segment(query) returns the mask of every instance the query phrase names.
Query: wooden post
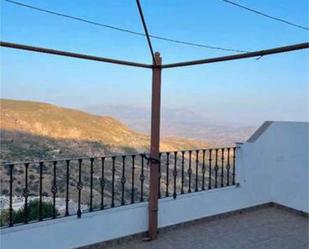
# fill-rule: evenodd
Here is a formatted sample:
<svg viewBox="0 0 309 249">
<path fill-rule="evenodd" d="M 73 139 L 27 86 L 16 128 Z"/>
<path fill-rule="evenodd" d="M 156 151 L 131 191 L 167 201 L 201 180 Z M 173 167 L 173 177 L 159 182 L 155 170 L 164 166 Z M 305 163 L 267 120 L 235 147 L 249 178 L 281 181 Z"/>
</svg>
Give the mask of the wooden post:
<svg viewBox="0 0 309 249">
<path fill-rule="evenodd" d="M 160 116 L 161 94 L 161 66 L 162 60 L 160 56 L 160 53 L 156 52 L 155 55 L 155 59 L 152 78 L 152 95 L 151 118 L 151 134 L 150 157 L 150 173 L 149 208 L 149 226 L 148 235 L 150 240 L 156 239 L 157 235 L 158 219 L 158 201 L 159 181 L 158 183 L 159 175 L 159 160 L 160 132 Z"/>
</svg>

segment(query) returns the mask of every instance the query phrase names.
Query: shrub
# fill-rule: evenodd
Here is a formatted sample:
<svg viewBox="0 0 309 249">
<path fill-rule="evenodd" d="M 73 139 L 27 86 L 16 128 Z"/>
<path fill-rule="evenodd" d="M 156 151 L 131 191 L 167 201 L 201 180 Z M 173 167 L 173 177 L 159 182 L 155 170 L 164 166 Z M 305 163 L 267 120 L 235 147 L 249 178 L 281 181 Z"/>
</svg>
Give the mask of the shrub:
<svg viewBox="0 0 309 249">
<path fill-rule="evenodd" d="M 6 195 L 10 192 L 9 191 L 8 189 L 2 189 L 2 195 Z"/>
<path fill-rule="evenodd" d="M 28 204 L 28 221 L 39 220 L 39 200 L 37 199 L 35 200 L 31 200 Z M 15 224 L 22 223 L 26 220 L 25 219 L 24 213 L 25 214 L 24 208 L 22 208 L 18 210 L 17 211 L 13 210 L 12 215 L 13 223 Z M 53 207 L 52 203 L 48 202 L 42 202 L 42 218 L 48 218 L 52 217 L 53 213 Z M 5 210 L 1 210 L 0 217 L 0 226 L 8 225 L 9 223 L 9 209 L 3 209 Z M 60 215 L 57 209 L 56 210 L 56 215 Z"/>
</svg>

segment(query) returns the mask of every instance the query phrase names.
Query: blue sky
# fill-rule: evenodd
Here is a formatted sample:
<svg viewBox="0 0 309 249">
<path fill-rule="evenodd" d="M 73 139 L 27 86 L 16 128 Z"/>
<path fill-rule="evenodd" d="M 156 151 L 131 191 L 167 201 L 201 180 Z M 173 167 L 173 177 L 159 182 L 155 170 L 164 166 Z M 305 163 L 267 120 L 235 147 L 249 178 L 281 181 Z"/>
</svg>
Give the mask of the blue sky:
<svg viewBox="0 0 309 249">
<path fill-rule="evenodd" d="M 265 120 L 308 120 L 308 52 L 303 50 L 284 54 L 264 57 L 259 60 L 252 59 L 176 69 L 163 70 L 162 107 L 183 108 L 197 111 L 216 120 L 247 124 L 257 124 Z M 48 102 L 70 107 L 80 107 L 97 104 L 116 104 L 142 106 L 150 106 L 151 71 L 146 69 L 133 68 L 48 55 L 38 54 L 1 48 L 1 96 L 5 98 L 26 99 Z M 177 39 L 250 51 L 308 41 L 308 32 L 245 11 L 218 0 L 197 0 L 193 1 L 177 0 L 141 0 L 150 33 Z M 13 5 L 1 0 L 1 40 L 109 57 L 149 63 L 151 60 L 145 38 L 123 33 L 38 12 Z M 143 32 L 135 1 L 123 0 L 62 1 L 58 0 L 48 1 L 20 0 L 25 3 L 111 25 Z M 242 0 L 237 2 L 305 26 L 308 24 L 308 0 L 289 1 L 251 0 Z M 163 41 L 153 40 L 154 49 L 161 52 L 165 63 L 225 55 L 231 53 L 227 52 L 174 44 Z"/>
</svg>

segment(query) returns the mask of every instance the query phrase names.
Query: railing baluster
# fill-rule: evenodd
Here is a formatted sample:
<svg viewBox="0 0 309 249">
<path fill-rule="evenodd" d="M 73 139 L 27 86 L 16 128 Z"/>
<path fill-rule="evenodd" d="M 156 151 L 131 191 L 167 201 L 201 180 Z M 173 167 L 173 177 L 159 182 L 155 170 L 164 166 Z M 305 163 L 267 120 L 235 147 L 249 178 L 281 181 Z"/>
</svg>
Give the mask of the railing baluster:
<svg viewBox="0 0 309 249">
<path fill-rule="evenodd" d="M 234 146 L 233 151 L 233 170 L 232 177 L 233 175 L 232 181 L 232 185 L 235 185 L 235 165 L 236 153 L 236 149 Z"/>
<path fill-rule="evenodd" d="M 12 201 L 13 191 L 13 179 L 14 181 L 13 174 L 14 164 L 10 164 L 9 167 L 9 173 L 10 177 L 9 184 L 9 189 L 10 193 L 9 200 L 9 225 L 10 227 L 13 226 L 13 212 L 12 203 L 13 199 Z"/>
<path fill-rule="evenodd" d="M 94 162 L 94 158 L 90 158 L 90 204 L 89 211 L 92 212 L 93 210 L 93 172 Z"/>
<path fill-rule="evenodd" d="M 192 151 L 189 151 L 189 167 L 188 171 L 189 181 L 189 187 L 188 192 L 191 193 L 192 192 L 191 189 L 191 180 L 192 170 L 191 163 Z"/>
<path fill-rule="evenodd" d="M 218 165 L 218 149 L 216 149 L 215 152 L 215 188 L 219 187 L 218 186 L 218 178 L 217 180 L 218 176 L 218 168 L 219 170 Z"/>
<path fill-rule="evenodd" d="M 77 217 L 80 218 L 81 218 L 81 191 L 83 187 L 81 175 L 82 174 L 81 170 L 82 164 L 82 159 L 78 159 L 78 172 L 79 170 L 78 177 L 78 181 L 77 185 L 78 193 L 78 204 Z"/>
<path fill-rule="evenodd" d="M 182 155 L 181 170 L 181 194 L 184 194 L 184 157 L 185 151 L 182 151 Z"/>
<path fill-rule="evenodd" d="M 176 191 L 176 187 L 177 181 L 176 182 L 177 178 L 176 180 L 177 176 L 177 151 L 175 151 L 174 154 L 174 169 L 173 173 L 174 181 L 173 198 L 175 199 L 177 195 Z"/>
<path fill-rule="evenodd" d="M 198 155 L 199 157 L 199 150 L 196 150 L 196 167 L 195 171 L 196 175 L 195 180 L 195 192 L 198 192 L 198 178 L 199 180 L 198 173 L 199 159 Z"/>
<path fill-rule="evenodd" d="M 135 155 L 132 155 L 132 182 L 131 197 L 131 203 L 135 203 L 135 191 L 134 182 L 135 166 Z"/>
<path fill-rule="evenodd" d="M 53 213 L 52 218 L 55 219 L 56 217 L 56 199 L 57 187 L 56 178 L 56 174 L 57 170 L 56 172 L 57 161 L 54 161 L 53 164 L 53 182 L 51 191 L 53 195 Z"/>
<path fill-rule="evenodd" d="M 166 191 L 165 196 L 168 197 L 169 195 L 169 154 L 171 153 L 167 152 L 166 155 L 167 156 L 166 161 Z"/>
<path fill-rule="evenodd" d="M 227 151 L 227 186 L 231 185 L 230 184 L 230 148 L 228 148 Z"/>
<path fill-rule="evenodd" d="M 206 172 L 205 165 L 205 150 L 203 150 L 202 153 L 202 159 L 203 157 L 202 161 L 203 159 L 202 166 L 202 190 L 205 190 L 205 170 Z"/>
<path fill-rule="evenodd" d="M 125 164 L 126 156 L 122 156 L 122 175 L 121 182 L 122 186 L 121 195 L 121 205 L 125 205 L 125 195 L 124 197 L 125 191 L 125 184 L 126 180 L 125 173 Z"/>
<path fill-rule="evenodd" d="M 224 187 L 224 148 L 222 148 L 221 151 L 221 164 L 222 162 L 221 169 L 221 185 L 219 186 Z"/>
<path fill-rule="evenodd" d="M 23 195 L 25 199 L 24 206 L 24 223 L 27 224 L 28 222 L 28 198 L 29 194 L 28 183 L 28 171 L 29 163 L 25 163 L 25 186 L 24 190 Z"/>
<path fill-rule="evenodd" d="M 209 176 L 208 181 L 209 181 L 208 185 L 208 189 L 211 189 L 212 187 L 212 149 L 210 149 L 209 152 L 209 166 L 208 170 Z"/>
<path fill-rule="evenodd" d="M 66 195 L 65 204 L 66 202 L 65 211 L 65 216 L 69 216 L 69 187 L 70 171 L 70 160 L 66 160 Z"/>
<path fill-rule="evenodd" d="M 163 154 L 159 153 L 159 166 L 158 164 L 159 168 L 159 172 L 158 181 L 159 181 L 158 186 L 158 198 L 161 198 L 161 155 Z"/>
<path fill-rule="evenodd" d="M 42 185 L 43 175 L 42 177 L 43 171 L 43 167 L 44 163 L 42 162 L 40 162 L 39 165 L 39 221 L 42 221 L 43 217 L 42 216 Z"/>
<path fill-rule="evenodd" d="M 144 200 L 144 195 L 143 197 L 144 191 L 144 182 L 145 178 L 144 173 L 144 154 L 142 154 L 141 157 L 141 168 L 140 183 L 141 181 L 140 192 L 141 190 L 140 202 L 143 202 Z"/>
<path fill-rule="evenodd" d="M 105 164 L 105 157 L 102 157 L 101 160 L 101 182 L 100 180 L 101 188 L 101 210 L 105 209 L 104 208 L 104 196 L 105 180 L 105 168 L 104 170 Z"/>
<path fill-rule="evenodd" d="M 112 191 L 111 195 L 112 193 L 111 198 L 111 207 L 114 207 L 115 205 L 114 200 L 114 196 L 115 188 L 114 190 L 115 180 L 115 161 L 116 157 L 114 155 L 112 158 L 112 186 L 111 193 Z"/>
</svg>

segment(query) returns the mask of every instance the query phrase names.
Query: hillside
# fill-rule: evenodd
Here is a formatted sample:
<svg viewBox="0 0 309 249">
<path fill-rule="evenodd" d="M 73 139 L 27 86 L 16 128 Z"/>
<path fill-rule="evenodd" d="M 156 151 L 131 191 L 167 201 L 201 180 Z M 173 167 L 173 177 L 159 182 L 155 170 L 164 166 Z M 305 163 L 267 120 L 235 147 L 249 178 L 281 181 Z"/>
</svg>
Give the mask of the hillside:
<svg viewBox="0 0 309 249">
<path fill-rule="evenodd" d="M 12 161 L 30 159 L 41 159 L 86 156 L 96 156 L 117 153 L 127 153 L 148 151 L 149 145 L 149 136 L 134 131 L 112 117 L 108 116 L 99 116 L 72 109 L 58 107 L 50 104 L 35 102 L 0 99 L 1 111 L 1 121 L 0 125 L 1 133 L 1 159 L 6 161 L 8 160 Z M 177 138 L 176 137 L 163 139 L 159 148 L 164 151 L 190 148 L 207 147 L 206 143 L 193 140 Z"/>
<path fill-rule="evenodd" d="M 1 121 L 0 125 L 1 133 L 1 161 L 16 161 L 69 158 L 99 156 L 115 154 L 124 154 L 149 151 L 149 136 L 133 131 L 112 117 L 94 115 L 71 109 L 63 108 L 48 104 L 35 102 L 1 99 Z M 185 139 L 172 137 L 163 139 L 160 146 L 162 151 L 168 151 L 192 148 L 198 148 L 207 147 L 206 143 Z M 24 165 L 15 165 L 13 196 L 21 196 L 24 186 Z M 32 196 L 36 196 L 38 192 L 39 171 L 36 165 L 31 165 L 29 169 L 29 187 Z M 53 179 L 52 165 L 48 163 L 44 169 L 43 184 L 44 196 L 51 196 L 51 183 Z M 89 189 L 89 160 L 84 160 L 82 171 L 84 185 L 82 203 L 88 203 Z M 59 188 L 58 197 L 64 197 L 66 174 L 63 162 L 59 162 L 57 170 L 57 184 Z M 0 167 L 1 181 L 0 179 L 1 195 L 7 195 L 9 190 L 9 172 L 7 167 Z M 94 184 L 94 202 L 100 202 L 100 168 L 97 161 L 95 161 Z M 111 196 L 111 161 L 106 159 L 106 185 L 105 192 L 107 196 Z M 78 177 L 77 162 L 73 160 L 70 167 L 70 186 L 75 189 Z M 131 189 L 130 165 L 132 161 L 128 156 L 127 161 L 128 169 L 126 169 L 127 181 L 125 190 L 128 194 Z M 135 166 L 135 179 L 139 179 L 141 170 L 140 157 L 136 157 Z M 120 179 L 122 167 L 119 157 L 116 162 L 116 179 Z M 121 188 L 118 181 L 116 185 L 116 199 L 119 200 Z M 76 203 L 77 199 L 77 191 L 72 191 L 71 197 Z M 145 165 L 145 176 L 149 170 Z M 148 187 L 146 180 L 145 191 Z M 139 193 L 138 188 L 135 193 Z M 125 198 L 129 198 L 129 193 Z"/>
</svg>

